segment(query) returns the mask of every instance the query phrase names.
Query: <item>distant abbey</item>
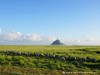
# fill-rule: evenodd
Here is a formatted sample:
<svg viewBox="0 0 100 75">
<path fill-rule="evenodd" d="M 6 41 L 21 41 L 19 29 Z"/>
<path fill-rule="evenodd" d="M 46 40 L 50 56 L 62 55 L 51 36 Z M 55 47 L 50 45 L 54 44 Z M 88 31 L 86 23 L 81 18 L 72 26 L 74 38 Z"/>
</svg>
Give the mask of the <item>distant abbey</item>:
<svg viewBox="0 0 100 75">
<path fill-rule="evenodd" d="M 56 39 L 58 40 L 56 40 L 50 45 L 65 45 L 59 41 L 61 40 Z"/>
</svg>

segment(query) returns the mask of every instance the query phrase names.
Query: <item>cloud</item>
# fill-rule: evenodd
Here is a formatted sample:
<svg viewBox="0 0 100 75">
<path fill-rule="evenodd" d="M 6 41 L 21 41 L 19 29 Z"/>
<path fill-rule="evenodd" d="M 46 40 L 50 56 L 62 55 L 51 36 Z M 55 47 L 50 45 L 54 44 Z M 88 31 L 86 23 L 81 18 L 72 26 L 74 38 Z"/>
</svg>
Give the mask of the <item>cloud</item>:
<svg viewBox="0 0 100 75">
<path fill-rule="evenodd" d="M 50 35 L 48 36 L 42 36 L 41 39 L 46 41 L 51 42 L 57 39 L 55 36 Z"/>
<path fill-rule="evenodd" d="M 51 42 L 57 39 L 58 38 L 54 36 L 50 36 L 49 35 L 48 40 Z"/>
<path fill-rule="evenodd" d="M 85 39 L 85 41 L 96 41 L 98 39 L 94 37 L 90 37 L 90 38 Z"/>
<path fill-rule="evenodd" d="M 38 35 L 34 33 L 31 33 L 26 35 L 26 40 L 33 41 L 40 41 L 41 39 L 42 38 Z"/>
<path fill-rule="evenodd" d="M 100 45 L 100 39 L 99 39 L 95 37 L 91 37 L 93 36 L 85 37 L 86 36 L 78 38 L 74 39 L 76 38 L 70 39 L 64 38 L 60 40 L 67 45 Z"/>
<path fill-rule="evenodd" d="M 13 31 L 7 31 L 9 32 L 0 34 L 0 40 L 10 41 L 19 40 L 21 39 L 22 33 Z"/>
<path fill-rule="evenodd" d="M 24 34 L 20 32 L 17 32 L 13 30 L 10 30 L 4 33 L 1 33 L 0 36 L 0 41 L 1 39 L 0 44 L 46 44 L 50 43 L 56 39 L 56 37 L 52 36 L 41 36 L 35 33 L 32 33 Z"/>
<path fill-rule="evenodd" d="M 39 41 L 41 39 L 40 36 L 34 33 L 27 34 L 23 34 L 20 32 L 16 32 L 12 30 L 9 31 L 5 33 L 0 34 L 0 40 L 11 41 L 17 41 L 15 40 L 20 41 Z"/>
<path fill-rule="evenodd" d="M 4 45 L 7 44 L 7 45 L 12 44 L 10 45 L 15 44 L 15 45 L 18 44 L 25 45 L 23 44 L 28 45 L 48 45 L 52 43 L 52 42 L 58 38 L 51 35 L 43 36 L 39 35 L 35 33 L 32 33 L 24 34 L 20 32 L 17 32 L 13 30 L 10 30 L 4 33 L 2 31 L 0 34 L 0 42 L 1 46 L 3 43 Z M 89 37 L 85 37 L 75 38 L 77 39 L 73 38 L 72 39 L 70 38 L 71 39 L 65 38 L 59 38 L 58 39 L 62 41 L 60 42 L 62 42 L 67 45 L 100 45 L 100 39 L 98 39 L 95 37 L 87 36 Z"/>
<path fill-rule="evenodd" d="M 2 31 L 1 27 L 0 29 L 0 33 Z"/>
</svg>

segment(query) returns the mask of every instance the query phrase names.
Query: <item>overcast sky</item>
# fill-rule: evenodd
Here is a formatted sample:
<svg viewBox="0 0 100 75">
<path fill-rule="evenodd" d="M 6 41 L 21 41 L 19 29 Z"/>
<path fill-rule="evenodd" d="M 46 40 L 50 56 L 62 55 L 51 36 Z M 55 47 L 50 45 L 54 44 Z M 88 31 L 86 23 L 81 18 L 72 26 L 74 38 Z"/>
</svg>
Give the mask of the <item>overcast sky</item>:
<svg viewBox="0 0 100 75">
<path fill-rule="evenodd" d="M 58 38 L 59 39 L 64 43 L 68 45 L 100 45 L 100 0 L 0 0 L 0 44 L 3 45 L 8 44 L 6 45 L 12 44 L 16 45 L 16 44 L 41 45 L 48 45 Z"/>
</svg>

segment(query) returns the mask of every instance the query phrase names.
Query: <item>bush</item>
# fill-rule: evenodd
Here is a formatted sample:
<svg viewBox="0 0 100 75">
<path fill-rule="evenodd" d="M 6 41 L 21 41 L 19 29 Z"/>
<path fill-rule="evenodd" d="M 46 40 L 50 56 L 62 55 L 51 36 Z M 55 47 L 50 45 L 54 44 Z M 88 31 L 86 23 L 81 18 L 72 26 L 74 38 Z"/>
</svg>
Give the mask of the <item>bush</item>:
<svg viewBox="0 0 100 75">
<path fill-rule="evenodd" d="M 6 62 L 5 57 L 0 57 L 0 64 L 5 64 Z"/>
<path fill-rule="evenodd" d="M 13 61 L 12 64 L 14 65 L 23 66 L 27 63 L 25 63 L 25 58 L 21 56 L 15 56 L 17 57 L 13 57 Z"/>
<path fill-rule="evenodd" d="M 0 75 L 24 75 L 20 72 L 0 72 Z"/>
<path fill-rule="evenodd" d="M 24 75 L 20 72 L 10 72 L 9 75 Z"/>
<path fill-rule="evenodd" d="M 100 66 L 100 63 L 88 63 L 83 65 L 89 68 L 97 69 L 98 68 L 99 70 Z"/>
<path fill-rule="evenodd" d="M 37 67 L 36 66 L 33 62 L 27 62 L 27 66 L 33 67 Z"/>
</svg>

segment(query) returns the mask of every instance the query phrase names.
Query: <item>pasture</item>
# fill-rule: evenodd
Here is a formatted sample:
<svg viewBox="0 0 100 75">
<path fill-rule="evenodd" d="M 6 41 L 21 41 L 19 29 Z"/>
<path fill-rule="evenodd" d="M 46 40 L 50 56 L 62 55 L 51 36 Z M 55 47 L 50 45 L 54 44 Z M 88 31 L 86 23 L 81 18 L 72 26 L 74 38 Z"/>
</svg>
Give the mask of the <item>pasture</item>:
<svg viewBox="0 0 100 75">
<path fill-rule="evenodd" d="M 19 46 L 15 45 L 11 46 L 12 45 L 7 46 L 1 45 L 0 48 L 0 75 L 99 75 L 100 69 L 100 46 L 31 46 L 33 45 L 26 46 L 28 45 Z M 79 72 L 92 72 L 90 73 L 78 73 Z M 66 72 L 74 72 L 72 73 L 64 73 Z M 73 73 L 76 72 L 78 72 L 77 73 Z"/>
</svg>

